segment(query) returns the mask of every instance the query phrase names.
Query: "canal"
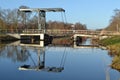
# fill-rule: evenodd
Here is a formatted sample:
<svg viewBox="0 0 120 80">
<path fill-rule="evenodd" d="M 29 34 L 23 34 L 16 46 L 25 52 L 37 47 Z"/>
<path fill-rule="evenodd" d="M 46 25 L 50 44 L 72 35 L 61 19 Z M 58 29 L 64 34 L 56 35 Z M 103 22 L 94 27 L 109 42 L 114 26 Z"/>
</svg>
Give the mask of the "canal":
<svg viewBox="0 0 120 80">
<path fill-rule="evenodd" d="M 107 50 L 103 50 L 99 48 L 88 48 L 80 47 L 74 48 L 75 47 L 56 46 L 48 46 L 41 48 L 32 46 L 24 46 L 19 44 L 17 45 L 7 44 L 0 46 L 0 80 L 120 80 L 120 72 L 116 70 L 111 68 L 109 65 L 110 65 L 112 61 L 112 57 L 109 55 Z M 90 44 L 90 40 L 88 40 L 83 44 Z"/>
</svg>

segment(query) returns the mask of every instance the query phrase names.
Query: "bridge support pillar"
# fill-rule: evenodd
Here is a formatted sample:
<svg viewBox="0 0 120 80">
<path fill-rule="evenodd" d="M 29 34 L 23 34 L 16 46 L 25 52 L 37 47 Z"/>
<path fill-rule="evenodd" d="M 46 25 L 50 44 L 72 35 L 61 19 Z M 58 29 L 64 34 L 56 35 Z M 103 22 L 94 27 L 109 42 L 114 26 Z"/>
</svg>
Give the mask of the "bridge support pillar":
<svg viewBox="0 0 120 80">
<path fill-rule="evenodd" d="M 82 41 L 82 37 L 77 35 L 74 35 L 74 47 L 79 46 Z"/>
<path fill-rule="evenodd" d="M 74 42 L 73 47 L 77 46 L 76 45 L 76 37 L 74 33 L 73 40 Z"/>
<path fill-rule="evenodd" d="M 27 44 L 31 44 L 40 45 L 42 47 L 46 46 L 47 45 L 52 42 L 52 37 L 47 34 L 41 33 L 39 34 L 20 34 L 20 37 L 21 43 Z"/>
</svg>

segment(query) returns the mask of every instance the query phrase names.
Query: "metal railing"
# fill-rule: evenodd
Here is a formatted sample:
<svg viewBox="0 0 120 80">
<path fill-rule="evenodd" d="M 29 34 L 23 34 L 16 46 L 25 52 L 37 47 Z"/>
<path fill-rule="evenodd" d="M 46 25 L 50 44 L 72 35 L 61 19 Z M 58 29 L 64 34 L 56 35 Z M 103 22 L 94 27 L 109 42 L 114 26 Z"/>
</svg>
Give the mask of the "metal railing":
<svg viewBox="0 0 120 80">
<path fill-rule="evenodd" d="M 47 29 L 46 31 L 42 30 L 34 29 L 24 29 L 26 30 L 20 29 L 13 29 L 15 30 L 11 29 L 13 30 L 9 29 L 0 29 L 0 34 L 9 34 L 7 33 L 20 34 L 22 33 L 27 34 L 37 34 L 44 33 L 52 35 L 52 34 L 61 35 L 65 34 L 63 35 L 68 34 L 78 34 L 91 35 L 120 35 L 120 32 L 112 31 L 103 31 L 89 30 L 72 30 L 58 29 Z"/>
</svg>

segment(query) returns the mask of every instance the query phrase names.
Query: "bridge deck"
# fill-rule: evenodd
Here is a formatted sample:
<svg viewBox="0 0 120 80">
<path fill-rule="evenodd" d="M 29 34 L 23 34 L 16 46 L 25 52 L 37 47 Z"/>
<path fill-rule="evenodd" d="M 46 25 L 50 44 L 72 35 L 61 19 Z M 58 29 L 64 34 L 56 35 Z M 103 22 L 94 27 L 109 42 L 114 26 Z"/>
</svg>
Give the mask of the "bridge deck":
<svg viewBox="0 0 120 80">
<path fill-rule="evenodd" d="M 47 32 L 45 32 L 42 30 L 34 29 L 20 30 L 13 30 L 7 29 L 9 30 L 0 30 L 1 35 L 2 34 L 6 34 L 14 36 L 13 35 L 15 36 L 16 34 L 18 38 L 19 37 L 18 34 L 22 34 L 31 35 L 29 34 L 33 35 L 31 34 L 35 35 L 39 34 L 44 33 L 51 35 L 59 35 L 57 36 L 62 35 L 62 36 L 65 35 L 75 35 L 73 34 L 77 35 L 90 36 L 95 35 L 99 36 L 98 35 L 100 36 L 105 35 L 103 36 L 107 35 L 106 36 L 116 35 L 120 35 L 120 32 L 112 31 L 103 31 L 89 30 L 64 30 L 66 29 L 62 30 L 58 29 L 51 30 L 49 29 L 45 31 Z"/>
</svg>

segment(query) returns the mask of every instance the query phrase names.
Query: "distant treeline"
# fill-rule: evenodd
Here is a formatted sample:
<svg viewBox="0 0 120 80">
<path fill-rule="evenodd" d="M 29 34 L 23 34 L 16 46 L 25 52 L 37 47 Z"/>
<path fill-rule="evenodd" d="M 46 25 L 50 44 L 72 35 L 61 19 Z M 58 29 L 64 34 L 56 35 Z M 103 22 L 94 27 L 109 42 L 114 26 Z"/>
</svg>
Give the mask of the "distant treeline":
<svg viewBox="0 0 120 80">
<path fill-rule="evenodd" d="M 85 27 L 87 26 L 80 23 L 79 22 L 74 24 L 61 22 L 53 21 L 48 21 L 47 24 L 47 28 L 50 29 L 72 29 L 79 30 L 83 30 L 88 29 Z"/>
<path fill-rule="evenodd" d="M 0 8 L 0 29 L 27 29 L 25 28 L 30 29 L 37 29 L 38 27 L 38 17 L 37 15 L 33 15 L 30 13 L 25 14 L 24 12 L 19 12 L 18 9 L 11 9 L 13 10 L 9 9 L 4 9 Z M 70 29 L 83 30 L 87 29 L 86 25 L 84 24 L 79 23 L 81 22 L 76 22 L 75 24 L 71 23 L 65 23 L 61 21 L 62 22 L 58 21 L 47 21 L 46 24 L 46 29 Z M 26 6 L 20 6 L 19 8 L 21 9 L 21 8 L 25 9 L 23 8 L 30 8 Z"/>
</svg>

